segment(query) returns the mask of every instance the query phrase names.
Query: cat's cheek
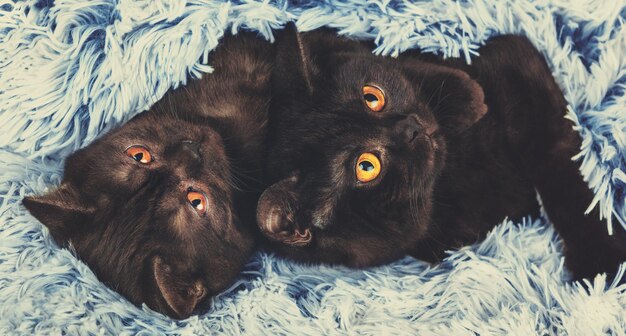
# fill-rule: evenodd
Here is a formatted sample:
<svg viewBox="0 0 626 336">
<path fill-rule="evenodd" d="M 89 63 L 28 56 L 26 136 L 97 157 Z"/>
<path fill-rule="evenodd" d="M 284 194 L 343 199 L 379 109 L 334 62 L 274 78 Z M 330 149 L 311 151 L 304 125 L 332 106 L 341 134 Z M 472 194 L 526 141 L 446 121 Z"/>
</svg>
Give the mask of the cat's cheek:
<svg viewBox="0 0 626 336">
<path fill-rule="evenodd" d="M 427 154 L 425 163 L 427 171 L 438 171 L 445 156 L 445 143 L 438 137 L 431 137 L 428 142 L 425 151 Z"/>
<path fill-rule="evenodd" d="M 437 159 L 436 156 L 436 151 L 432 150 L 433 151 L 428 151 L 428 153 L 426 163 L 426 169 L 429 170 L 429 171 L 434 169 L 436 164 Z"/>
<path fill-rule="evenodd" d="M 172 212 L 171 218 L 167 221 L 171 227 L 170 228 L 177 236 L 183 239 L 189 239 L 194 225 L 192 216 L 189 213 L 189 211 L 185 211 L 185 209 L 180 209 L 177 211 Z"/>
<path fill-rule="evenodd" d="M 237 235 L 238 233 L 233 229 L 235 226 L 233 213 L 230 208 L 223 207 L 222 209 L 218 208 L 212 209 L 207 212 L 207 216 L 210 220 L 211 228 L 219 235 L 229 238 L 234 239 L 230 236 L 233 234 Z"/>
<path fill-rule="evenodd" d="M 209 127 L 205 127 L 201 132 L 202 134 L 201 138 L 203 138 L 202 144 L 199 149 L 201 157 L 206 158 L 210 158 L 214 161 L 222 161 L 226 162 L 228 158 L 225 149 L 226 148 L 224 142 L 222 138 L 216 131 Z"/>
<path fill-rule="evenodd" d="M 435 167 L 437 171 L 436 170 L 437 175 L 445 166 L 447 155 L 447 149 L 446 142 L 442 140 L 438 142 L 437 149 L 435 153 Z"/>
</svg>

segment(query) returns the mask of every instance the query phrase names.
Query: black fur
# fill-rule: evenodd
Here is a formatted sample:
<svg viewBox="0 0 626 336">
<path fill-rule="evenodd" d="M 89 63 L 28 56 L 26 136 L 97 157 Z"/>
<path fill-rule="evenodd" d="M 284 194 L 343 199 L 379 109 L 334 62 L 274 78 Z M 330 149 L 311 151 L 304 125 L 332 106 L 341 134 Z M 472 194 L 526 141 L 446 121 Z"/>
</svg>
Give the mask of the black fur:
<svg viewBox="0 0 626 336">
<path fill-rule="evenodd" d="M 596 211 L 583 214 L 593 197 L 571 157 L 579 151 L 581 141 L 571 122 L 565 119 L 566 103 L 542 56 L 525 37 L 508 35 L 490 39 L 470 66 L 457 59 L 445 60 L 413 52 L 394 59 L 372 55 L 367 44 L 338 37 L 335 32 L 321 30 L 297 35 L 292 25 L 278 37 L 277 58 L 272 80 L 275 94 L 270 110 L 270 139 L 266 174 L 272 185 L 263 193 L 257 209 L 257 219 L 272 248 L 284 255 L 301 260 L 344 264 L 361 267 L 384 263 L 408 254 L 430 261 L 441 260 L 445 250 L 476 242 L 505 217 L 515 219 L 538 212 L 535 189 L 539 192 L 549 217 L 564 240 L 567 265 L 577 279 L 616 269 L 626 258 L 626 233 L 621 229 L 609 237 Z M 380 159 L 383 167 L 379 177 L 368 183 L 357 182 L 354 169 L 356 158 L 361 152 L 374 152 Z M 370 82 L 384 89 L 387 104 L 381 112 L 372 112 L 365 105 L 361 88 Z"/>
<path fill-rule="evenodd" d="M 274 54 L 270 44 L 249 34 L 237 37 L 227 36 L 211 57 L 215 72 L 168 94 L 148 111 L 75 153 L 67 159 L 62 183 L 58 189 L 42 196 L 26 197 L 23 202 L 27 209 L 50 229 L 52 235 L 60 245 L 72 244 L 81 260 L 87 263 L 102 280 L 137 304 L 144 302 L 153 309 L 177 318 L 184 318 L 208 298 L 227 288 L 248 259 L 255 246 L 254 231 L 255 205 L 262 188 L 260 184 L 268 103 L 270 98 L 269 78 Z M 154 163 L 144 165 L 127 156 L 126 149 L 134 144 L 147 147 L 154 158 Z M 208 200 L 207 212 L 199 215 L 186 197 L 190 189 L 205 193 Z"/>
</svg>

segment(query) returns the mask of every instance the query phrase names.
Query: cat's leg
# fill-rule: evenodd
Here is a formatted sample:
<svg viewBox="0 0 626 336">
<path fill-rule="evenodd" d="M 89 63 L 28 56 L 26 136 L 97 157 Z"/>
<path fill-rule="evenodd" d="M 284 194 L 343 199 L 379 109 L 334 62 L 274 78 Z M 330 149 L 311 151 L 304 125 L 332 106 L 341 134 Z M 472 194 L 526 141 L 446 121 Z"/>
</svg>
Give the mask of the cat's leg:
<svg viewBox="0 0 626 336">
<path fill-rule="evenodd" d="M 566 264 L 576 279 L 592 277 L 599 272 L 615 272 L 619 264 L 626 261 L 626 232 L 620 227 L 615 227 L 613 236 L 609 236 L 605 223 L 601 223 L 597 210 L 584 214 L 594 196 L 580 174 L 579 163 L 571 161 L 581 148 L 581 137 L 573 128 L 572 122 L 564 118 L 566 111 L 566 102 L 544 59 L 526 38 L 514 36 L 504 36 L 492 40 L 480 50 L 481 56 L 475 66 L 476 74 L 486 90 L 488 104 L 500 113 L 511 147 L 518 155 L 525 174 L 534 184 L 539 193 L 548 216 L 565 242 Z"/>
</svg>

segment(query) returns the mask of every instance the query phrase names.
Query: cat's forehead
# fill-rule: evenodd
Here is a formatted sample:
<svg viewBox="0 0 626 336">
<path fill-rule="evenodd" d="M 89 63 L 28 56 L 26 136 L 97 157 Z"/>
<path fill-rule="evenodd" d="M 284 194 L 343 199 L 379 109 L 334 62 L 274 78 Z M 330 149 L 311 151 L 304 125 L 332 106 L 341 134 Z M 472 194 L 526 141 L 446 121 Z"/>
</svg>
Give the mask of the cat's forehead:
<svg viewBox="0 0 626 336">
<path fill-rule="evenodd" d="M 371 55 L 363 55 L 365 56 L 354 57 L 342 56 L 343 60 L 336 62 L 342 65 L 337 67 L 335 77 L 338 82 L 362 84 L 373 83 L 383 86 L 387 86 L 391 90 L 405 91 L 412 90 L 412 85 L 404 74 L 403 70 L 399 62 L 393 60 L 386 57 Z"/>
<path fill-rule="evenodd" d="M 391 62 L 388 58 L 372 55 L 365 57 L 340 57 L 336 64 L 330 72 L 322 75 L 322 79 L 316 88 L 318 92 L 329 99 L 328 104 L 345 103 L 354 104 L 355 99 L 361 99 L 363 95 L 363 87 L 372 85 L 382 90 L 386 99 L 387 111 L 397 112 L 405 111 L 418 105 L 419 88 L 416 84 L 411 82 L 397 62 Z M 354 109 L 363 107 L 361 103 Z"/>
<path fill-rule="evenodd" d="M 182 122 L 178 121 L 174 118 L 163 118 L 159 120 L 155 118 L 141 118 L 143 119 L 133 120 L 126 125 L 120 128 L 120 132 L 117 134 L 121 137 L 131 137 L 154 138 L 161 139 L 165 141 L 168 140 L 175 135 L 187 133 L 195 133 L 196 127 L 192 127 L 192 125 L 186 125 Z"/>
<path fill-rule="evenodd" d="M 103 140 L 108 140 L 127 143 L 129 146 L 135 144 L 135 142 L 149 142 L 159 146 L 183 140 L 192 140 L 196 141 L 205 140 L 221 143 L 219 134 L 212 128 L 204 124 L 188 122 L 179 118 L 165 115 L 149 115 L 149 116 L 133 119 L 113 132 L 105 136 Z"/>
</svg>

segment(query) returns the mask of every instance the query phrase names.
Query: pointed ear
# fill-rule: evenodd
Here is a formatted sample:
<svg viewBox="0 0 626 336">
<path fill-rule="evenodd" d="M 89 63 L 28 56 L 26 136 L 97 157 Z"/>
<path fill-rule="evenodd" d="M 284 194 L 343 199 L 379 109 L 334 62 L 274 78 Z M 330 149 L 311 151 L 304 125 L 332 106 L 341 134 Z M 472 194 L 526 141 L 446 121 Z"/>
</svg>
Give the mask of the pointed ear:
<svg viewBox="0 0 626 336">
<path fill-rule="evenodd" d="M 279 93 L 284 92 L 294 92 L 296 97 L 302 97 L 302 95 L 311 96 L 313 92 L 312 78 L 313 72 L 312 58 L 308 47 L 304 42 L 301 35 L 297 30 L 295 23 L 290 22 L 277 34 L 276 43 L 276 65 L 274 68 L 272 81 L 275 92 Z"/>
<path fill-rule="evenodd" d="M 153 257 L 153 271 L 156 284 L 162 296 L 169 307 L 174 313 L 176 317 L 183 319 L 189 317 L 197 305 L 207 294 L 207 290 L 203 283 L 197 279 L 191 279 L 189 274 L 185 274 L 185 272 L 178 272 L 164 262 L 161 257 Z"/>
<path fill-rule="evenodd" d="M 457 134 L 467 129 L 480 120 L 487 112 L 483 88 L 465 72 L 451 67 L 412 60 L 405 63 L 405 70 L 411 74 L 412 79 L 419 91 L 421 100 L 427 103 L 433 112 L 442 130 L 450 134 Z"/>
<path fill-rule="evenodd" d="M 264 235 L 271 240 L 294 246 L 305 246 L 311 243 L 312 239 L 312 232 L 307 228 L 301 230 L 295 222 L 294 213 L 297 207 L 298 195 L 295 189 L 297 180 L 294 175 L 281 181 L 271 186 L 262 193 L 257 206 L 257 222 Z"/>
<path fill-rule="evenodd" d="M 57 242 L 62 243 L 68 239 L 79 229 L 89 221 L 94 210 L 83 202 L 77 190 L 72 186 L 67 183 L 62 183 L 57 189 L 41 196 L 33 196 L 25 197 L 22 202 L 31 214 L 50 229 L 51 233 Z"/>
</svg>

